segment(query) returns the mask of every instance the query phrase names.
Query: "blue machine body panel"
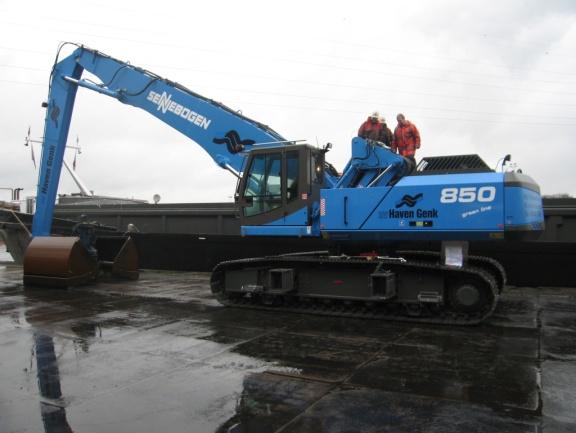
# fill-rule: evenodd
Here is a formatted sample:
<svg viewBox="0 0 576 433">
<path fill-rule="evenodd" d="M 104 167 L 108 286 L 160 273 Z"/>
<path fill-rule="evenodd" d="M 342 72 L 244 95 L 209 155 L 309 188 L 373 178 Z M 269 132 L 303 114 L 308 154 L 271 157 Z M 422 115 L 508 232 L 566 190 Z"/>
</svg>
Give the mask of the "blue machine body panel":
<svg viewBox="0 0 576 433">
<path fill-rule="evenodd" d="M 255 226 L 241 226 L 241 234 L 244 236 L 280 236 L 284 237 L 288 236 L 297 237 L 320 237 L 319 223 L 318 219 L 313 220 L 314 224 L 310 225 L 309 223 L 312 219 L 309 214 L 312 209 L 305 207 L 278 220 L 273 221 L 267 224 Z"/>
<path fill-rule="evenodd" d="M 261 226 L 241 226 L 241 232 L 242 236 L 268 236 L 291 237 L 317 237 L 321 234 L 311 226 L 307 226 L 303 225 L 297 226 L 273 225 L 263 225 Z"/>
<path fill-rule="evenodd" d="M 367 190 L 359 188 L 322 191 L 320 226 L 331 238 L 362 239 L 372 238 L 383 239 L 448 239 L 493 238 L 503 231 L 504 197 L 503 173 L 472 173 L 452 175 L 424 175 L 404 177 L 392 187 L 378 187 Z"/>
<path fill-rule="evenodd" d="M 505 188 L 505 196 L 504 200 L 506 205 L 504 217 L 505 225 L 505 229 L 509 231 L 532 230 L 542 230 L 543 226 L 544 216 L 541 196 L 538 192 L 528 188 L 519 186 L 509 186 Z"/>
<path fill-rule="evenodd" d="M 286 215 L 282 218 L 278 220 L 265 224 L 268 226 L 304 226 L 308 225 L 309 219 L 309 208 L 302 208 L 290 214 Z"/>
</svg>

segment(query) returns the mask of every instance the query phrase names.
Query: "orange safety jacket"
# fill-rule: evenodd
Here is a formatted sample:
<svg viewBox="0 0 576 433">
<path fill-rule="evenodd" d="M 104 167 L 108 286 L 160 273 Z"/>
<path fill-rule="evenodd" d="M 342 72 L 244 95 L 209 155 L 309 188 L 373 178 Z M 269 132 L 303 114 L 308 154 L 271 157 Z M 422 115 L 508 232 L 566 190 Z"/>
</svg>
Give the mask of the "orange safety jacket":
<svg viewBox="0 0 576 433">
<path fill-rule="evenodd" d="M 406 125 L 397 125 L 394 132 L 394 138 L 391 149 L 403 156 L 415 156 L 416 150 L 420 148 L 420 136 L 416 127 L 410 122 L 406 121 Z"/>
<path fill-rule="evenodd" d="M 379 140 L 382 132 L 382 124 L 379 122 L 372 123 L 369 117 L 361 126 L 358 132 L 358 136 L 367 139 L 375 140 Z"/>
</svg>

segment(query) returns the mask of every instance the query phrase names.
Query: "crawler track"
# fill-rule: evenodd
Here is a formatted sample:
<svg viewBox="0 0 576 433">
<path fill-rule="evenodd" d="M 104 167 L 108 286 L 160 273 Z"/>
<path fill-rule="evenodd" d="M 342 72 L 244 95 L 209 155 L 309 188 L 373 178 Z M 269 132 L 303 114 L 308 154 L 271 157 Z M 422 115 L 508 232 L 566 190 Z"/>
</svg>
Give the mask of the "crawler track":
<svg viewBox="0 0 576 433">
<path fill-rule="evenodd" d="M 212 292 L 220 303 L 226 306 L 335 316 L 456 325 L 477 325 L 494 311 L 506 276 L 501 266 L 493 260 L 480 257 L 469 258 L 467 265 L 461 268 L 449 267 L 439 263 L 437 253 L 411 252 L 405 254 L 405 258 L 377 258 L 310 255 L 290 255 L 236 260 L 221 263 L 214 268 L 211 279 Z M 386 272 L 395 275 L 395 292 L 388 296 L 373 296 L 369 282 L 373 275 L 381 275 Z M 293 285 L 282 291 L 270 286 L 268 276 L 271 270 L 289 270 L 293 276 Z M 342 294 L 340 286 L 346 284 L 345 278 L 354 278 L 358 281 L 366 281 L 366 287 L 358 287 L 358 292 Z M 430 287 L 436 287 L 437 296 L 430 299 L 422 298 L 422 293 L 430 293 Z M 470 299 L 470 292 L 475 301 L 471 305 L 458 299 Z M 439 281 L 437 286 L 430 285 L 430 280 Z M 340 275 L 344 275 L 344 281 L 340 281 Z"/>
</svg>

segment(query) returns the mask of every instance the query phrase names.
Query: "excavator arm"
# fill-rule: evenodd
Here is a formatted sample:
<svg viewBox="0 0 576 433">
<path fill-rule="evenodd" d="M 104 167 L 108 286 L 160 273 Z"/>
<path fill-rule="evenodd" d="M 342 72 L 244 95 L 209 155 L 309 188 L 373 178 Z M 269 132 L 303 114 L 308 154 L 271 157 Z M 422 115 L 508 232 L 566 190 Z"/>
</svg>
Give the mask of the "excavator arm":
<svg viewBox="0 0 576 433">
<path fill-rule="evenodd" d="M 37 203 L 32 232 L 33 236 L 49 236 L 66 143 L 77 91 L 81 87 L 112 97 L 123 103 L 143 109 L 191 139 L 204 149 L 219 166 L 230 171 L 238 177 L 243 168 L 246 153 L 253 147 L 262 144 L 267 147 L 284 145 L 289 142 L 270 128 L 239 113 L 222 104 L 200 95 L 175 82 L 166 79 L 146 70 L 113 58 L 98 51 L 78 45 L 71 55 L 56 61 L 51 74 L 45 124 L 44 140 L 37 195 Z"/>
</svg>

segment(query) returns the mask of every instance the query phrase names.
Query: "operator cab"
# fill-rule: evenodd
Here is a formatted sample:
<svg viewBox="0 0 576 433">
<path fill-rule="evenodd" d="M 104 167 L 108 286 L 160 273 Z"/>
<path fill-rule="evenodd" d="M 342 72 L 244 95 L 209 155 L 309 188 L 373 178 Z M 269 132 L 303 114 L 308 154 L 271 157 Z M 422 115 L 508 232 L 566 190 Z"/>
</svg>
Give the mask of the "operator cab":
<svg viewBox="0 0 576 433">
<path fill-rule="evenodd" d="M 240 210 L 241 226 L 261 226 L 265 225 L 282 226 L 311 226 L 312 204 L 319 201 L 320 191 L 324 184 L 324 158 L 325 150 L 305 145 L 290 145 L 292 146 L 272 147 L 252 150 L 248 156 L 243 176 L 239 182 L 235 197 Z"/>
</svg>

